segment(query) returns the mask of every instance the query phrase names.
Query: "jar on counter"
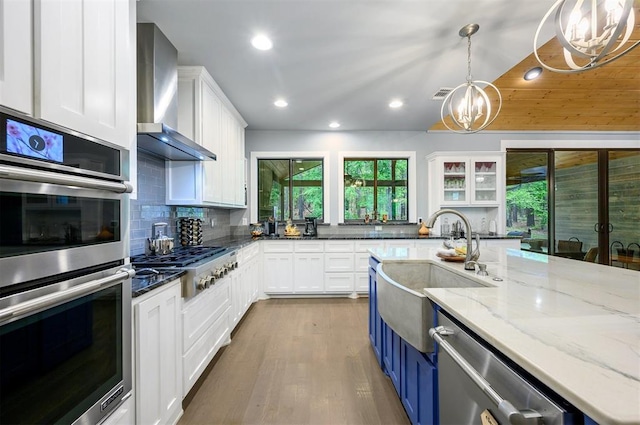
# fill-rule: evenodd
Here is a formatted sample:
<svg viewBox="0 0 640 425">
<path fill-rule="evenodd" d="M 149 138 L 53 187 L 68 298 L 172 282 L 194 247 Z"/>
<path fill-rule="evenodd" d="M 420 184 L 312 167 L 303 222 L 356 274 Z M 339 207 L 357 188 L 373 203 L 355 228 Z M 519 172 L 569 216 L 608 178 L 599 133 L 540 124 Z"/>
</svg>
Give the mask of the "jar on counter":
<svg viewBox="0 0 640 425">
<path fill-rule="evenodd" d="M 250 230 L 252 236 L 254 237 L 258 237 L 262 236 L 264 232 L 264 228 L 262 223 L 255 223 L 251 225 Z"/>
</svg>

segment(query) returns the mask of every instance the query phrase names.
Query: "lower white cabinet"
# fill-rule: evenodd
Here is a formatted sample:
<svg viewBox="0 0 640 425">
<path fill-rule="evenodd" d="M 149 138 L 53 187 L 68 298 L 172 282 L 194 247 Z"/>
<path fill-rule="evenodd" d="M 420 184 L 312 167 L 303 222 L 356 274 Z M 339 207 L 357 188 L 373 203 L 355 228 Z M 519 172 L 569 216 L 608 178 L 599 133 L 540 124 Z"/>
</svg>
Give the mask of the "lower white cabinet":
<svg viewBox="0 0 640 425">
<path fill-rule="evenodd" d="M 135 346 L 135 383 L 136 417 L 135 424 L 174 424 L 182 413 L 182 370 L 181 353 L 181 292 L 180 279 L 134 300 Z"/>
<path fill-rule="evenodd" d="M 293 293 L 294 288 L 293 277 L 293 253 L 271 253 L 265 252 L 263 256 L 263 271 L 264 293 Z"/>
<path fill-rule="evenodd" d="M 259 287 L 260 272 L 259 267 L 260 263 L 259 258 L 259 244 L 252 244 L 241 249 L 238 254 L 238 268 L 231 273 L 231 295 L 232 303 L 229 318 L 230 326 L 232 331 L 240 321 L 249 308 L 252 303 L 257 299 Z"/>
<path fill-rule="evenodd" d="M 325 273 L 325 293 L 352 293 L 355 287 L 354 282 L 354 272 L 335 272 L 331 273 Z"/>
<path fill-rule="evenodd" d="M 184 303 L 182 314 L 183 331 L 184 335 L 182 353 L 182 364 L 183 372 L 182 395 L 186 396 L 219 349 L 230 342 L 230 335 L 229 314 L 231 303 L 231 295 L 230 291 L 231 275 L 216 281 L 214 285 L 193 298 Z"/>
<path fill-rule="evenodd" d="M 322 293 L 324 286 L 324 255 L 321 253 L 295 253 L 293 261 L 293 280 L 295 293 Z"/>
</svg>

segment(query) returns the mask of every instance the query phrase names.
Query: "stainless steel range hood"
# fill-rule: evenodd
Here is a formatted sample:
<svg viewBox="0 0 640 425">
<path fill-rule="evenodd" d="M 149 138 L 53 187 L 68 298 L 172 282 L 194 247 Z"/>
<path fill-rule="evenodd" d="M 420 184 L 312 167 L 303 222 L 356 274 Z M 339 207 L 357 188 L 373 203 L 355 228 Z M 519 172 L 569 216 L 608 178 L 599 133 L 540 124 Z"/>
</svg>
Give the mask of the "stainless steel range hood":
<svg viewBox="0 0 640 425">
<path fill-rule="evenodd" d="M 176 131 L 178 115 L 177 92 L 177 50 L 155 24 L 149 23 L 137 24 L 137 126 L 138 134 L 137 141 L 138 149 L 168 160 L 185 161 L 216 160 L 215 154 Z"/>
</svg>

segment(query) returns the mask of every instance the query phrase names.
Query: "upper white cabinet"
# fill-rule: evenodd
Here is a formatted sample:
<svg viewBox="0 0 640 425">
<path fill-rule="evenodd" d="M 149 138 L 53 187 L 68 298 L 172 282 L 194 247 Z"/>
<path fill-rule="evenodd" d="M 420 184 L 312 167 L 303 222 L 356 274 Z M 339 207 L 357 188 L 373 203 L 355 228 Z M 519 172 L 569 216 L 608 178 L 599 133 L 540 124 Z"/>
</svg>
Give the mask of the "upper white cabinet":
<svg viewBox="0 0 640 425">
<path fill-rule="evenodd" d="M 504 163 L 504 154 L 497 152 L 479 152 L 473 153 L 437 152 L 427 157 L 429 182 L 428 189 L 428 209 L 429 215 L 442 208 L 474 208 L 483 207 L 487 210 L 492 210 L 485 214 L 487 220 L 494 219 L 498 221 L 504 216 L 503 212 L 505 200 Z M 466 210 L 467 214 L 476 215 L 472 210 Z M 472 221 L 476 217 L 469 217 Z"/>
<path fill-rule="evenodd" d="M 32 15 L 32 2 L 23 0 L 0 0 L 0 104 L 30 115 L 33 113 L 33 58 L 31 54 L 33 38 Z"/>
<path fill-rule="evenodd" d="M 135 0 L 106 0 L 102 1 L 80 0 L 1 0 L 2 38 L 0 98 L 2 104 L 33 116 L 129 149 L 135 139 Z"/>
<path fill-rule="evenodd" d="M 188 162 L 184 161 L 170 161 L 166 162 L 167 172 L 167 205 L 193 205 L 238 208 L 246 207 L 244 192 L 244 129 L 247 125 L 204 67 L 198 66 L 181 67 L 178 70 L 178 131 L 202 145 L 217 155 L 217 161 Z"/>
</svg>

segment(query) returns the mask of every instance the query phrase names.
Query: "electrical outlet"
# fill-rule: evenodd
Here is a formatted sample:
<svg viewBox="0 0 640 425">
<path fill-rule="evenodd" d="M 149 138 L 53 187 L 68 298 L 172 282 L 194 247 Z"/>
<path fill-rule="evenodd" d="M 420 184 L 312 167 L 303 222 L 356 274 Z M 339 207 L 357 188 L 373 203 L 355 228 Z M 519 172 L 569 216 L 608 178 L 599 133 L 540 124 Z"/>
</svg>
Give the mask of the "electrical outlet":
<svg viewBox="0 0 640 425">
<path fill-rule="evenodd" d="M 422 217 L 418 217 L 418 224 L 421 224 L 423 220 Z"/>
<path fill-rule="evenodd" d="M 382 231 L 382 226 L 376 225 L 374 229 L 376 231 Z"/>
</svg>

